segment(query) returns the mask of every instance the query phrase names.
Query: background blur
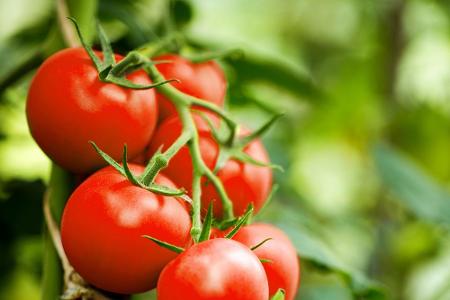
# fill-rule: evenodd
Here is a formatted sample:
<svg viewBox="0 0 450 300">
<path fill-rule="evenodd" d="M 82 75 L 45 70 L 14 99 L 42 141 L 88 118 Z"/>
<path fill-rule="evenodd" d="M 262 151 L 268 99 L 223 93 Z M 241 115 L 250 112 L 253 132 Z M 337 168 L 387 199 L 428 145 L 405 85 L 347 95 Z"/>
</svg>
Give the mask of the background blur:
<svg viewBox="0 0 450 300">
<path fill-rule="evenodd" d="M 450 293 L 450 2 L 427 0 L 283 0 L 173 1 L 168 12 L 167 1 L 147 0 L 125 1 L 92 1 L 85 9 L 97 10 L 97 14 L 118 51 L 130 50 L 165 33 L 168 26 L 183 33 L 189 45 L 197 49 L 243 49 L 246 56 L 223 61 L 229 81 L 228 106 L 242 122 L 254 128 L 276 112 L 286 112 L 285 117 L 263 138 L 273 161 L 285 167 L 285 173 L 276 172 L 276 180 L 281 187 L 274 200 L 259 218 L 276 223 L 287 231 L 298 248 L 302 259 L 302 281 L 298 299 L 307 300 L 389 299 L 422 300 L 449 300 Z M 28 132 L 24 111 L 28 83 L 35 69 L 43 59 L 58 48 L 55 36 L 56 16 L 53 0 L 0 0 L 0 300 L 40 300 L 41 267 L 43 254 L 41 201 L 49 173 L 49 162 L 32 140 Z M 133 299 L 150 299 L 142 295 Z"/>
</svg>

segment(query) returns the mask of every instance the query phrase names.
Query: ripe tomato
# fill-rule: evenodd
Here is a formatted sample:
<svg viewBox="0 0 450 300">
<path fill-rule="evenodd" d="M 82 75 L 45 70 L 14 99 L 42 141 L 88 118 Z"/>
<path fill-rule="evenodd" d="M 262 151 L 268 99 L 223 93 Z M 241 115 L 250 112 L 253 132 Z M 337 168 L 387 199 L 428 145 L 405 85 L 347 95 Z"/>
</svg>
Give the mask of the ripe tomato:
<svg viewBox="0 0 450 300">
<path fill-rule="evenodd" d="M 37 143 L 46 154 L 61 167 L 76 173 L 87 173 L 106 164 L 87 142 L 92 139 L 103 150 L 116 159 L 121 158 L 124 142 L 128 145 L 129 156 L 133 157 L 143 151 L 151 138 L 157 119 L 157 104 L 155 98 L 155 93 L 152 89 L 146 90 L 135 90 L 100 81 L 98 77 L 98 72 L 84 49 L 80 48 L 64 49 L 50 57 L 41 65 L 32 81 L 28 96 L 26 109 L 28 122 L 31 133 Z M 148 76 L 142 71 L 138 71 L 126 76 L 130 81 L 140 84 L 151 84 Z M 120 61 L 123 57 L 116 55 L 116 61 Z M 101 53 L 96 54 L 101 57 Z"/>
<path fill-rule="evenodd" d="M 209 101 L 219 106 L 223 106 L 226 90 L 226 81 L 225 76 L 219 65 L 215 61 L 210 61 L 202 63 L 193 63 L 183 57 L 173 54 L 168 54 L 154 58 L 154 60 L 166 60 L 171 62 L 158 64 L 157 63 L 156 67 L 166 79 L 170 79 L 174 78 L 181 81 L 178 83 L 172 83 L 176 88 L 183 92 L 201 99 Z M 160 110 L 160 120 L 176 113 L 174 105 L 162 95 L 157 93 L 157 98 Z"/>
<path fill-rule="evenodd" d="M 176 254 L 145 239 L 141 235 L 149 235 L 181 247 L 185 246 L 190 241 L 190 233 L 191 221 L 189 213 L 184 203 L 175 198 L 158 195 L 133 185 L 123 176 L 110 166 L 98 171 L 86 179 L 73 193 L 69 199 L 63 214 L 61 228 L 61 236 L 64 249 L 70 262 L 78 273 L 87 281 L 98 288 L 117 293 L 126 294 L 142 292 L 155 287 L 159 273 L 168 262 L 175 258 Z M 155 179 L 158 184 L 174 187 L 173 183 L 164 176 L 160 175 Z M 136 175 L 142 173 L 143 167 L 129 164 L 131 169 Z"/>
<path fill-rule="evenodd" d="M 158 300 L 182 300 L 186 299 L 207 300 L 267 300 L 269 296 L 267 279 L 262 265 L 256 256 L 246 246 L 231 240 L 219 238 L 196 244 L 181 254 L 164 268 L 158 281 L 157 290 Z"/>
<path fill-rule="evenodd" d="M 270 192 L 272 181 L 272 170 L 268 167 L 262 167 L 238 161 L 230 158 L 218 172 L 217 175 L 223 183 L 226 191 L 234 205 L 234 213 L 237 215 L 242 215 L 250 203 L 253 203 L 255 214 L 262 207 Z M 191 190 L 193 169 L 190 154 L 187 147 L 183 147 L 173 158 L 170 162 L 167 168 L 163 170 L 178 186 L 183 187 L 189 191 Z M 150 145 L 148 158 L 163 144 L 163 150 L 168 148 L 176 139 L 180 135 L 182 128 L 180 120 L 176 115 L 164 121 L 157 129 Z M 213 169 L 217 161 L 219 152 L 219 147 L 212 135 L 209 127 L 203 119 L 194 113 L 194 118 L 196 122 L 200 138 L 200 146 L 203 159 L 208 167 Z M 222 203 L 213 185 L 204 181 L 202 191 L 202 206 L 205 212 L 210 202 L 214 200 L 214 215 L 219 219 L 222 215 Z M 255 159 L 265 163 L 269 162 L 268 154 L 260 140 L 255 140 L 243 150 L 249 155 Z M 246 134 L 245 130 L 242 134 Z"/>
<path fill-rule="evenodd" d="M 272 225 L 261 223 L 255 223 L 241 228 L 232 239 L 240 242 L 249 247 L 253 247 L 262 241 L 267 238 L 273 238 L 253 251 L 260 259 L 269 259 L 271 262 L 263 264 L 268 279 L 270 294 L 272 297 L 280 287 L 286 291 L 285 300 L 293 300 L 298 289 L 300 278 L 300 266 L 296 250 L 289 239 L 284 232 Z"/>
</svg>

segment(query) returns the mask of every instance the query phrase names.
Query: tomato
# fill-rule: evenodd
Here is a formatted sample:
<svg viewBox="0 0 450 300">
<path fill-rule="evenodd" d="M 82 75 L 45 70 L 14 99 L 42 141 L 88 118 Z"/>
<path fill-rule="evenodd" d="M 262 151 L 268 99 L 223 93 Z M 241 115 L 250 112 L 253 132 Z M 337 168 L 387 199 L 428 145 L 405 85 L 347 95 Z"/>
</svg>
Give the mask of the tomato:
<svg viewBox="0 0 450 300">
<path fill-rule="evenodd" d="M 83 48 L 73 48 L 60 51 L 49 58 L 41 65 L 32 81 L 28 96 L 26 109 L 28 123 L 32 136 L 47 156 L 63 168 L 75 173 L 88 173 L 106 164 L 87 142 L 92 139 L 100 148 L 116 159 L 121 158 L 124 142 L 128 145 L 129 156 L 132 157 L 142 152 L 149 142 L 157 121 L 157 105 L 155 97 L 155 93 L 152 89 L 144 90 L 135 90 L 100 81 L 98 77 L 98 72 Z M 131 81 L 138 84 L 150 84 L 150 78 L 142 71 L 136 71 L 126 77 Z M 119 61 L 123 58 L 117 55 L 115 60 Z M 100 58 L 101 53 L 96 52 Z"/>
<path fill-rule="evenodd" d="M 143 292 L 156 286 L 159 273 L 167 263 L 176 257 L 175 253 L 161 247 L 142 237 L 142 235 L 149 235 L 178 246 L 183 247 L 190 241 L 190 233 L 191 221 L 189 213 L 184 203 L 175 198 L 155 194 L 144 189 L 133 185 L 123 176 L 110 166 L 98 171 L 86 179 L 73 193 L 70 197 L 63 213 L 61 228 L 61 236 L 64 249 L 70 262 L 76 271 L 88 282 L 101 289 L 117 293 L 126 294 Z M 156 183 L 174 188 L 173 182 L 160 174 L 156 179 Z M 130 163 L 131 170 L 136 174 L 142 173 L 144 168 Z"/>
<path fill-rule="evenodd" d="M 183 300 L 187 299 L 206 300 L 267 300 L 269 295 L 267 279 L 262 265 L 256 255 L 244 245 L 228 239 L 219 238 L 206 241 L 195 245 L 188 249 L 167 265 L 162 272 L 157 284 L 157 300 Z"/>
<path fill-rule="evenodd" d="M 223 106 L 226 90 L 226 81 L 225 76 L 219 65 L 213 61 L 209 61 L 201 63 L 193 63 L 183 57 L 173 54 L 168 54 L 154 58 L 155 61 L 160 60 L 166 60 L 171 62 L 157 64 L 156 67 L 166 79 L 179 79 L 180 83 L 172 83 L 176 88 L 185 93 L 190 95 L 213 103 L 219 106 Z M 157 98 L 160 109 L 160 120 L 176 113 L 174 105 L 162 95 L 157 93 Z"/>
<path fill-rule="evenodd" d="M 298 289 L 300 278 L 300 267 L 297 253 L 295 248 L 285 233 L 273 225 L 261 223 L 255 223 L 241 228 L 232 239 L 240 242 L 249 247 L 253 247 L 267 238 L 273 238 L 253 251 L 261 259 L 267 259 L 271 261 L 263 264 L 268 279 L 270 294 L 272 297 L 280 287 L 286 291 L 285 300 L 293 300 Z"/>
<path fill-rule="evenodd" d="M 265 202 L 270 192 L 272 181 L 272 170 L 268 167 L 263 167 L 230 159 L 225 164 L 217 173 L 219 179 L 223 182 L 225 189 L 234 205 L 234 213 L 237 215 L 242 215 L 250 203 L 253 203 L 255 213 L 259 211 Z M 177 185 L 191 192 L 193 170 L 190 153 L 187 147 L 183 147 L 173 158 L 170 162 L 167 168 L 163 170 Z M 176 139 L 180 135 L 182 128 L 180 120 L 176 115 L 165 120 L 157 129 L 150 145 L 148 156 L 149 157 L 162 145 L 164 150 L 168 148 Z M 200 138 L 199 140 L 202 157 L 208 167 L 212 170 L 217 162 L 219 151 L 219 146 L 212 136 L 209 126 L 206 123 L 200 116 L 194 114 L 194 118 L 196 122 Z M 219 219 L 222 215 L 222 203 L 213 185 L 203 180 L 202 197 L 203 214 L 210 202 L 214 201 L 214 215 Z M 249 155 L 255 159 L 265 163 L 269 162 L 268 155 L 261 141 L 257 139 L 250 143 L 244 150 Z M 248 131 L 243 132 L 245 135 Z"/>
</svg>

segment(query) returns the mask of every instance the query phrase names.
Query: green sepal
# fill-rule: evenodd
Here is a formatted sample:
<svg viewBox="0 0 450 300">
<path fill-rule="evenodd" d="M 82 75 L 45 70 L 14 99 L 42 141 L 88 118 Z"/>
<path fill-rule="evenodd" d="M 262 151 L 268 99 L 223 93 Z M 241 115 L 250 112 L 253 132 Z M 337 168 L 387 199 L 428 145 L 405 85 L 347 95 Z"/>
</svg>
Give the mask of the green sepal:
<svg viewBox="0 0 450 300">
<path fill-rule="evenodd" d="M 72 17 L 67 17 L 74 25 L 76 29 L 78 36 L 83 47 L 84 48 L 91 59 L 97 70 L 100 71 L 102 68 L 102 64 L 101 60 L 97 57 L 92 48 L 92 47 L 87 44 L 84 39 L 82 35 L 78 24 L 76 20 Z"/>
<path fill-rule="evenodd" d="M 251 142 L 257 138 L 259 138 L 273 126 L 277 120 L 281 118 L 284 114 L 280 113 L 282 114 L 276 114 L 259 128 L 248 135 L 242 138 L 238 141 L 238 144 L 242 147 L 249 144 Z"/>
<path fill-rule="evenodd" d="M 200 232 L 199 242 L 209 240 L 213 221 L 213 202 L 210 202 L 206 216 L 204 222 L 201 233 Z"/>
<path fill-rule="evenodd" d="M 129 168 L 127 160 L 127 146 L 128 145 L 124 144 L 123 152 L 123 156 L 122 163 L 123 169 L 127 178 L 132 184 L 140 186 L 142 185 L 140 181 L 136 178 Z"/>
<path fill-rule="evenodd" d="M 140 185 L 140 186 L 145 189 L 155 193 L 167 196 L 174 196 L 179 197 L 184 199 L 182 196 L 187 192 L 183 189 L 175 189 L 160 185 L 153 183 L 152 183 L 147 186 L 143 185 L 144 184 Z"/>
<path fill-rule="evenodd" d="M 261 259 L 259 259 L 261 263 L 272 263 L 273 261 L 269 259 L 259 258 Z"/>
<path fill-rule="evenodd" d="M 272 297 L 270 300 L 284 300 L 285 298 L 285 292 L 284 290 L 280 288 Z"/>
<path fill-rule="evenodd" d="M 111 71 L 113 67 L 114 66 L 110 65 L 105 67 L 99 72 L 99 75 L 98 75 L 101 81 L 106 82 L 107 80 L 107 78 Z"/>
<path fill-rule="evenodd" d="M 254 246 L 253 246 L 249 249 L 253 251 L 260 247 L 268 241 L 273 239 L 269 237 L 270 238 L 267 238 L 262 241 Z"/>
<path fill-rule="evenodd" d="M 249 205 L 244 215 L 238 219 L 237 223 L 236 224 L 232 230 L 226 235 L 225 234 L 225 238 L 230 239 L 236 234 L 243 225 L 245 225 L 252 214 L 254 209 L 253 206 L 253 204 L 249 204 Z"/>
<path fill-rule="evenodd" d="M 160 240 L 153 237 L 146 235 L 141 236 L 152 241 L 158 245 L 169 250 L 179 254 L 183 252 L 185 249 Z"/>
<path fill-rule="evenodd" d="M 186 192 L 184 189 L 175 189 L 167 187 L 152 183 L 148 185 L 143 184 L 140 178 L 134 175 L 129 168 L 127 161 L 127 148 L 124 144 L 123 159 L 122 158 L 123 167 L 111 157 L 100 149 L 93 141 L 88 141 L 94 148 L 97 153 L 110 165 L 115 168 L 118 172 L 129 180 L 133 184 L 151 192 L 167 196 L 174 196 L 183 198 Z"/>
<path fill-rule="evenodd" d="M 122 166 L 118 163 L 111 157 L 100 149 L 93 141 L 89 141 L 89 143 L 93 146 L 95 150 L 109 165 L 113 167 L 121 174 L 126 177 L 128 177 L 127 176 Z"/>
<path fill-rule="evenodd" d="M 281 172 L 285 172 L 282 166 L 276 164 L 268 163 L 263 162 L 255 159 L 248 154 L 241 150 L 237 150 L 233 149 L 230 153 L 231 157 L 232 157 L 242 162 L 262 167 L 266 167 L 270 168 L 275 169 Z"/>
<path fill-rule="evenodd" d="M 103 59 L 102 70 L 106 68 L 115 64 L 115 59 L 114 55 L 109 39 L 106 34 L 99 21 L 97 19 L 96 24 L 97 33 L 100 41 L 100 42 L 103 54 Z"/>
</svg>

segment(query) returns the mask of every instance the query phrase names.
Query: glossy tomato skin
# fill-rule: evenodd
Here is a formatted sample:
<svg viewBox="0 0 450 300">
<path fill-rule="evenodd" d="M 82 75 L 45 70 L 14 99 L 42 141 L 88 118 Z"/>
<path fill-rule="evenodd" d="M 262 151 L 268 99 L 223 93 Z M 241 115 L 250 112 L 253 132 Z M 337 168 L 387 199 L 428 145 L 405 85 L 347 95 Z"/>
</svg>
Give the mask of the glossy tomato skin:
<svg viewBox="0 0 450 300">
<path fill-rule="evenodd" d="M 255 213 L 259 211 L 264 204 L 270 192 L 272 181 L 272 170 L 268 167 L 262 167 L 230 159 L 225 164 L 217 173 L 219 179 L 223 182 L 225 189 L 233 203 L 235 215 L 242 215 L 250 203 L 253 204 Z M 192 178 L 192 166 L 190 153 L 187 147 L 183 147 L 173 158 L 170 162 L 167 168 L 163 170 L 177 185 L 191 192 Z M 176 115 L 165 120 L 157 129 L 150 145 L 148 155 L 148 159 L 162 144 L 165 151 L 176 139 L 181 133 L 182 128 L 180 120 Z M 196 123 L 200 138 L 200 148 L 202 156 L 207 166 L 211 169 L 213 169 L 217 161 L 219 153 L 219 146 L 212 136 L 209 126 L 206 123 L 200 116 L 194 114 L 194 118 Z M 203 213 L 205 213 L 210 202 L 213 201 L 214 215 L 218 218 L 222 217 L 222 204 L 217 192 L 212 184 L 203 181 L 202 192 L 202 201 Z M 269 163 L 269 157 L 261 141 L 257 139 L 250 143 L 244 150 L 249 155 L 255 159 L 265 163 Z M 249 133 L 244 129 L 243 134 Z M 213 123 L 217 123 L 212 119 Z"/>
<path fill-rule="evenodd" d="M 201 63 L 193 63 L 186 59 L 178 55 L 172 54 L 168 54 L 154 58 L 155 61 L 160 60 L 166 60 L 171 62 L 157 64 L 156 67 L 166 79 L 177 79 L 181 81 L 177 83 L 171 83 L 175 87 L 181 91 L 192 96 L 211 102 L 219 106 L 223 106 L 226 92 L 226 81 L 224 73 L 218 64 L 213 61 L 209 61 Z M 157 98 L 160 109 L 160 121 L 176 113 L 174 105 L 162 95 L 157 93 Z"/>
<path fill-rule="evenodd" d="M 120 159 L 124 143 L 128 144 L 128 150 L 130 158 L 142 152 L 148 143 L 155 128 L 158 113 L 154 90 L 136 90 L 120 87 L 114 84 L 101 82 L 98 77 L 98 73 L 84 49 L 80 48 L 70 48 L 58 52 L 46 60 L 38 70 L 32 81 L 28 95 L 26 111 L 28 123 L 32 136 L 44 152 L 55 162 L 62 167 L 74 173 L 87 173 L 106 165 L 88 142 L 92 139 L 100 148 L 116 159 Z M 142 84 L 151 84 L 150 78 L 142 71 L 138 71 L 129 75 L 128 79 L 135 83 Z M 116 56 L 116 61 L 121 60 L 122 56 Z M 101 53 L 96 54 L 101 57 Z"/>
<path fill-rule="evenodd" d="M 237 300 L 267 300 L 269 295 L 267 279 L 262 265 L 256 256 L 245 246 L 237 242 L 227 239 L 219 238 L 196 244 L 188 249 L 165 267 L 158 281 L 157 292 L 158 300 Z"/>
<path fill-rule="evenodd" d="M 255 223 L 241 228 L 233 238 L 233 240 L 240 242 L 248 247 L 252 247 L 258 244 L 267 238 L 273 238 L 253 251 L 260 259 L 269 259 L 271 262 L 263 264 L 268 279 L 270 294 L 272 297 L 280 287 L 286 291 L 285 300 L 293 300 L 298 290 L 300 279 L 300 266 L 296 250 L 292 243 L 285 233 L 276 227 L 270 224 L 260 223 Z"/>
<path fill-rule="evenodd" d="M 127 294 L 143 292 L 155 288 L 159 273 L 167 263 L 176 257 L 175 253 L 161 247 L 142 237 L 142 235 L 149 235 L 181 247 L 185 246 L 189 242 L 191 221 L 189 213 L 184 203 L 175 198 L 155 194 L 133 185 L 124 177 L 111 167 L 107 167 L 98 171 L 89 177 L 73 192 L 64 210 L 61 227 L 61 236 L 64 249 L 70 262 L 78 273 L 87 281 L 98 288 L 116 293 Z M 155 179 L 158 184 L 174 187 L 173 183 L 164 176 L 160 175 Z M 133 172 L 139 175 L 144 168 L 136 165 L 130 165 Z"/>
</svg>

